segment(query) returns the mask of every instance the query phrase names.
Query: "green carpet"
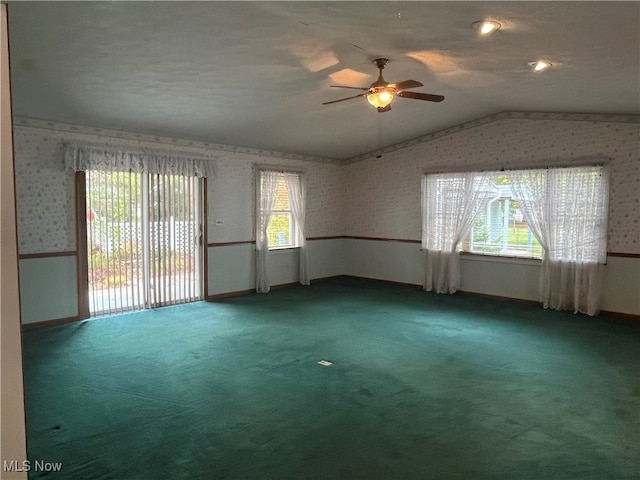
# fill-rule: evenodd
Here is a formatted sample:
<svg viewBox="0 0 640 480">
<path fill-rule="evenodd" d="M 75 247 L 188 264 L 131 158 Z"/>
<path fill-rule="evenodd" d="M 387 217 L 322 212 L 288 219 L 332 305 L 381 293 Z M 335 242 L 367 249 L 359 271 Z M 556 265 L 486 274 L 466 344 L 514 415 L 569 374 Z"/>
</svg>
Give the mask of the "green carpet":
<svg viewBox="0 0 640 480">
<path fill-rule="evenodd" d="M 295 287 L 213 303 L 202 302 L 103 318 L 64 326 L 28 331 L 23 335 L 29 460 L 62 463 L 62 473 L 30 472 L 30 478 L 99 480 L 220 479 L 547 479 L 640 479 L 640 326 L 637 322 L 604 317 L 591 318 L 524 305 L 458 295 L 438 295 L 393 285 L 341 278 L 304 287 Z M 326 368 L 316 363 L 323 358 L 334 363 Z"/>
</svg>

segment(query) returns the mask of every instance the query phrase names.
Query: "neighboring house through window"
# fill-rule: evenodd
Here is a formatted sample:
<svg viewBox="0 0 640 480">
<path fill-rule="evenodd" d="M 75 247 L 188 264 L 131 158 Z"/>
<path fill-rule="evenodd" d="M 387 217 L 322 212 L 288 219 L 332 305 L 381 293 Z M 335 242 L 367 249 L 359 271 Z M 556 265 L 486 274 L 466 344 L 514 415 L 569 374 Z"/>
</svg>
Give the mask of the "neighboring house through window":
<svg viewBox="0 0 640 480">
<path fill-rule="evenodd" d="M 495 174 L 487 173 L 488 177 L 495 187 L 496 196 L 488 202 L 487 206 L 479 212 L 470 230 L 464 238 L 461 244 L 461 251 L 488 255 L 511 256 L 537 258 L 542 258 L 542 249 L 540 244 L 529 227 L 517 200 L 516 200 L 507 176 L 501 172 Z"/>
</svg>

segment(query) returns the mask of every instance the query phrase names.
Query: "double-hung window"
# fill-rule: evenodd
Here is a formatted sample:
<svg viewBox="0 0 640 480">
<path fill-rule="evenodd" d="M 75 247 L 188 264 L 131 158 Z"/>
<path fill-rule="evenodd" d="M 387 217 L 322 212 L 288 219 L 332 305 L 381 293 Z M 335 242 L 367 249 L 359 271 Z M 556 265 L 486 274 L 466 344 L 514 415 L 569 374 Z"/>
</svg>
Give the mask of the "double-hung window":
<svg viewBox="0 0 640 480">
<path fill-rule="evenodd" d="M 268 221 L 266 230 L 269 250 L 300 247 L 299 231 L 296 217 L 293 212 L 289 189 L 286 182 L 300 183 L 300 174 L 293 172 L 260 171 L 261 217 Z"/>
<path fill-rule="evenodd" d="M 267 233 L 269 249 L 290 248 L 299 246 L 298 231 L 296 223 L 296 219 L 292 212 L 291 201 L 287 187 L 286 182 L 287 177 L 294 181 L 298 181 L 299 174 L 295 173 L 282 173 L 278 178 L 275 187 L 275 199 L 267 229 Z"/>
</svg>

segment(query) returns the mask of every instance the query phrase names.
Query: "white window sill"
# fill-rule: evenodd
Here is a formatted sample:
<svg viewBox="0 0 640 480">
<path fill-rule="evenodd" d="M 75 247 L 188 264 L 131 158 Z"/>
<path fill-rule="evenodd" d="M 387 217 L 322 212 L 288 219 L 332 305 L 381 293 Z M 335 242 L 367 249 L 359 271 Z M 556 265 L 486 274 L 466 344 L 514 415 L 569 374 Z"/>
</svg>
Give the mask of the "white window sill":
<svg viewBox="0 0 640 480">
<path fill-rule="evenodd" d="M 517 264 L 530 265 L 538 265 L 542 262 L 540 258 L 523 256 L 491 254 L 474 252 L 461 252 L 461 258 L 465 260 L 499 263 Z"/>
<path fill-rule="evenodd" d="M 272 254 L 277 254 L 290 252 L 294 250 L 297 250 L 301 247 L 297 246 L 283 246 L 281 247 L 270 247 L 269 249 L 269 253 Z"/>
</svg>

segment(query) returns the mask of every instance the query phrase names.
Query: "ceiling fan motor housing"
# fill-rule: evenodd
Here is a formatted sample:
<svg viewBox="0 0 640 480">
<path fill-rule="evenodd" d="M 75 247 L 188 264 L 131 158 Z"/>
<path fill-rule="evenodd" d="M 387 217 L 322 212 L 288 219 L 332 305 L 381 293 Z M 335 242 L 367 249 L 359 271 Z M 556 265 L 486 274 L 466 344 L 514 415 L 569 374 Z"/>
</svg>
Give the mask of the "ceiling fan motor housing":
<svg viewBox="0 0 640 480">
<path fill-rule="evenodd" d="M 383 69 L 389 61 L 389 59 L 385 58 L 375 58 L 374 60 L 373 58 L 373 62 L 379 69 Z"/>
</svg>

